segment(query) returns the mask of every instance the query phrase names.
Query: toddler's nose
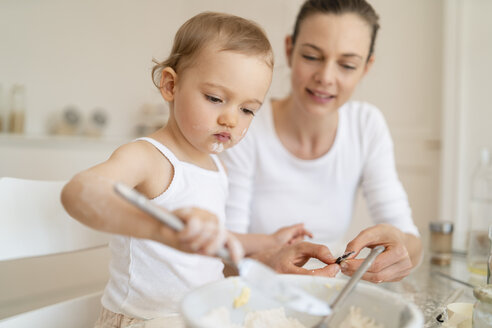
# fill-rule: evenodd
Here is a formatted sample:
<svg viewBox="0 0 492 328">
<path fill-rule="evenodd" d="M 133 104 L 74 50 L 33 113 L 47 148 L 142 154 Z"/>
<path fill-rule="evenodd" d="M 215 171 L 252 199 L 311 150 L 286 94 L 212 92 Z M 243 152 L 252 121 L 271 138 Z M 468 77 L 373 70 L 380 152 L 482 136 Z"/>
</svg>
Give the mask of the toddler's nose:
<svg viewBox="0 0 492 328">
<path fill-rule="evenodd" d="M 238 115 L 238 111 L 232 107 L 228 107 L 219 115 L 218 120 L 218 124 L 226 126 L 230 128 L 234 127 L 237 125 Z"/>
</svg>

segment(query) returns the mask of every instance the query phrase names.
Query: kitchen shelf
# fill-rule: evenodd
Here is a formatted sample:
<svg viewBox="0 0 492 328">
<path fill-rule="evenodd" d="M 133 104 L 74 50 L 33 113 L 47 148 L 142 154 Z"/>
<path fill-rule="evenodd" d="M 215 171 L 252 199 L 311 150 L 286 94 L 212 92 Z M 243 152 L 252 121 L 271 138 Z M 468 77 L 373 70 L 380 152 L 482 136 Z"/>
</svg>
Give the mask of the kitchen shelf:
<svg viewBox="0 0 492 328">
<path fill-rule="evenodd" d="M 97 149 L 110 147 L 114 149 L 120 145 L 131 141 L 131 138 L 117 137 L 100 137 L 102 138 L 79 136 L 53 136 L 49 135 L 37 136 L 14 134 L 0 133 L 0 147 L 12 147 L 17 148 L 21 147 L 26 148 L 70 148 L 74 147 L 77 148 L 96 147 Z"/>
</svg>

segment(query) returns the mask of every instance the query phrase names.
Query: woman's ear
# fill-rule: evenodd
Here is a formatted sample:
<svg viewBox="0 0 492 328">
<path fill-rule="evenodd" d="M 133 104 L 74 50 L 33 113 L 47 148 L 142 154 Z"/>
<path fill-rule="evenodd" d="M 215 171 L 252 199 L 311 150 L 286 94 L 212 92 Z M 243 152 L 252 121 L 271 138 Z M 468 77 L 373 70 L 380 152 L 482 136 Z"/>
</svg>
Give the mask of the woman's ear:
<svg viewBox="0 0 492 328">
<path fill-rule="evenodd" d="M 285 50 L 287 62 L 289 66 L 290 68 L 291 66 L 291 61 L 293 49 L 292 37 L 291 35 L 287 35 L 285 39 Z"/>
<path fill-rule="evenodd" d="M 375 60 L 375 59 L 374 55 L 371 55 L 367 61 L 364 69 L 363 76 L 365 76 L 370 70 L 373 65 L 373 64 Z"/>
<path fill-rule="evenodd" d="M 176 85 L 177 79 L 177 75 L 175 71 L 170 67 L 166 67 L 162 70 L 161 74 L 160 89 L 161 94 L 166 101 L 170 102 L 174 100 L 175 87 Z"/>
</svg>

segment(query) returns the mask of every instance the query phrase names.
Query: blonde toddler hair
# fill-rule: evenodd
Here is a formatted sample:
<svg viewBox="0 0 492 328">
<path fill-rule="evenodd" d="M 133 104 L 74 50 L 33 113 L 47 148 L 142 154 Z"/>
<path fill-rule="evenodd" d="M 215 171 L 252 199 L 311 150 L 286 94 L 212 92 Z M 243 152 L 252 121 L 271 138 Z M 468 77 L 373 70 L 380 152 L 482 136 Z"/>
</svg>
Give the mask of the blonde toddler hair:
<svg viewBox="0 0 492 328">
<path fill-rule="evenodd" d="M 156 64 L 152 70 L 152 79 L 157 88 L 160 88 L 160 83 L 162 70 L 166 67 L 171 67 L 178 75 L 186 66 L 190 65 L 204 47 L 211 45 L 215 46 L 221 51 L 232 51 L 247 55 L 251 55 L 258 56 L 264 59 L 266 64 L 273 69 L 274 61 L 272 48 L 262 28 L 257 24 L 252 21 L 236 16 L 224 13 L 210 12 L 203 12 L 191 18 L 180 27 L 175 36 L 173 46 L 170 54 L 168 58 L 162 62 L 154 61 Z"/>
</svg>

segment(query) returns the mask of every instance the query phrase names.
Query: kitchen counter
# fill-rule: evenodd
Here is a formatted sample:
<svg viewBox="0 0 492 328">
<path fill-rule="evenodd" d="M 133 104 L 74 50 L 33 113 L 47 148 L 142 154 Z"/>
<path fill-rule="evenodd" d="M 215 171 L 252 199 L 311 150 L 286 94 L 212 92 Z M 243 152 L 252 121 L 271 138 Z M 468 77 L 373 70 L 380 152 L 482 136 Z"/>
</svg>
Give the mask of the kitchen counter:
<svg viewBox="0 0 492 328">
<path fill-rule="evenodd" d="M 476 276 L 469 273 L 466 264 L 466 256 L 454 253 L 450 266 L 439 266 L 431 264 L 426 256 L 418 268 L 403 280 L 395 283 L 383 283 L 379 285 L 386 289 L 400 294 L 404 298 L 411 301 L 417 305 L 424 315 L 425 324 L 424 328 L 432 328 L 442 326 L 435 320 L 439 312 L 440 306 L 445 306 L 446 299 L 457 289 L 463 288 L 464 292 L 455 302 L 461 302 L 474 303 L 475 299 L 471 288 L 435 273 L 437 271 L 473 285 L 480 285 L 486 283 L 486 276 Z"/>
<path fill-rule="evenodd" d="M 463 293 L 455 302 L 475 303 L 475 299 L 473 295 L 473 289 L 463 284 L 435 273 L 440 272 L 446 275 L 475 286 L 486 284 L 486 276 L 478 276 L 470 274 L 467 268 L 466 259 L 466 255 L 457 253 L 453 254 L 450 266 L 439 266 L 431 264 L 429 258 L 430 252 L 426 251 L 422 263 L 413 272 L 401 281 L 382 283 L 377 286 L 399 294 L 405 299 L 414 303 L 422 312 L 425 324 L 423 328 L 432 328 L 443 327 L 435 318 L 445 308 L 447 299 L 458 289 L 463 289 Z M 323 266 L 322 262 L 312 259 L 303 267 L 310 269 L 318 268 Z M 341 273 L 337 277 L 344 277 Z"/>
</svg>

